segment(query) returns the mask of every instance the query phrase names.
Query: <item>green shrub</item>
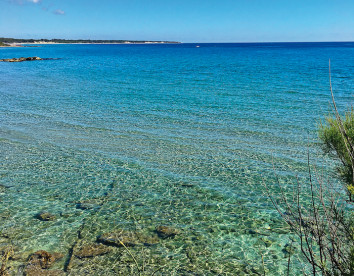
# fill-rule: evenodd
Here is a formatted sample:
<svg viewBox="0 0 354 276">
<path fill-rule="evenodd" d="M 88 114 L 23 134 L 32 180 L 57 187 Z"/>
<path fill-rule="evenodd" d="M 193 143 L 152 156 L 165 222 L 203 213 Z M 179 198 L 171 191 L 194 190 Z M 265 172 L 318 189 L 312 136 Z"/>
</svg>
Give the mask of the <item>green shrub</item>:
<svg viewBox="0 0 354 276">
<path fill-rule="evenodd" d="M 319 130 L 319 136 L 323 144 L 323 148 L 325 152 L 330 154 L 336 158 L 340 160 L 341 164 L 337 167 L 340 175 L 343 179 L 346 186 L 346 190 L 351 201 L 354 196 L 353 165 L 353 156 L 351 156 L 353 153 L 352 147 L 354 139 L 354 112 L 352 108 L 350 111 L 346 112 L 345 118 L 339 120 L 335 117 L 326 117 L 326 124 L 321 126 Z M 343 126 L 341 129 L 341 125 Z"/>
</svg>

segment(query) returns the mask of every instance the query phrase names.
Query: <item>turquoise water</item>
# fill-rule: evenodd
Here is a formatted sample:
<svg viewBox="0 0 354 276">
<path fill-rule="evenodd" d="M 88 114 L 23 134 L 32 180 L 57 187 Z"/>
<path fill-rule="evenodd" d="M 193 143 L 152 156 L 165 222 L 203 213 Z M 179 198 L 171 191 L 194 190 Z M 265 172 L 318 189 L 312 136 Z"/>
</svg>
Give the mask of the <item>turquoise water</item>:
<svg viewBox="0 0 354 276">
<path fill-rule="evenodd" d="M 286 248 L 293 236 L 272 206 L 264 192 L 263 182 L 272 187 L 277 173 L 285 187 L 291 186 L 297 176 L 305 179 L 307 175 L 307 151 L 313 161 L 329 178 L 333 176 L 334 161 L 323 156 L 317 142 L 316 130 L 321 119 L 330 109 L 328 62 L 331 58 L 333 85 L 338 106 L 342 111 L 349 108 L 354 90 L 354 43 L 276 43 L 272 44 L 199 44 L 159 45 L 48 45 L 32 48 L 0 48 L 0 58 L 36 56 L 61 59 L 16 63 L 0 63 L 0 217 L 0 248 L 13 243 L 18 256 L 11 263 L 12 271 L 19 271 L 30 254 L 38 250 L 63 253 L 64 257 L 53 266 L 71 275 L 137 275 L 139 269 L 129 253 L 134 256 L 141 270 L 147 274 L 166 275 L 263 275 L 262 255 L 267 275 L 283 275 L 288 263 Z M 109 246 L 110 253 L 92 258 L 78 258 L 74 251 L 87 244 L 96 244 L 98 236 L 118 229 L 142 234 L 158 241 L 151 246 L 140 244 L 128 249 Z M 165 239 L 157 236 L 155 229 L 159 224 L 177 228 L 179 235 Z M 301 256 L 297 247 L 291 262 L 292 275 L 301 274 Z M 56 217 L 53 221 L 40 221 L 36 215 L 47 211 Z"/>
</svg>

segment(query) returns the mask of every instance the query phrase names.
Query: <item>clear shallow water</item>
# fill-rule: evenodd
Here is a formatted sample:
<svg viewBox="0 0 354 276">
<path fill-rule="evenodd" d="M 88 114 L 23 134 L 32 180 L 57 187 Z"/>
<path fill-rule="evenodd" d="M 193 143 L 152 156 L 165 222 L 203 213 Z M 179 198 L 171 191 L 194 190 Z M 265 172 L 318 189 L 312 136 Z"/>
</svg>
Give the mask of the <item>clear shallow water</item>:
<svg viewBox="0 0 354 276">
<path fill-rule="evenodd" d="M 290 186 L 296 175 L 306 178 L 308 142 L 311 159 L 330 176 L 334 166 L 331 160 L 323 157 L 317 143 L 316 132 L 320 119 L 329 112 L 328 58 L 331 58 L 333 83 L 338 106 L 344 111 L 352 100 L 354 68 L 354 43 L 311 43 L 307 44 L 200 44 L 162 45 L 51 45 L 34 48 L 0 48 L 0 59 L 24 56 L 62 59 L 19 63 L 0 63 L 0 184 L 4 186 L 0 191 L 1 247 L 12 241 L 21 257 L 12 263 L 15 269 L 33 252 L 41 249 L 66 255 L 54 266 L 74 275 L 135 274 L 139 271 L 125 248 L 112 248 L 109 254 L 92 258 L 78 259 L 74 255 L 71 270 L 66 266 L 73 246 L 94 243 L 99 235 L 119 229 L 135 231 L 156 239 L 155 226 L 166 225 L 177 228 L 181 233 L 172 239 L 161 239 L 153 246 L 137 245 L 130 250 L 147 273 L 166 274 L 191 275 L 237 275 L 262 273 L 262 255 L 269 275 L 279 275 L 286 269 L 288 260 L 285 248 L 292 236 L 268 200 L 261 183 L 274 184 L 273 162 L 282 182 Z M 42 211 L 50 212 L 57 218 L 53 221 L 40 221 L 35 216 Z M 295 255 L 292 262 L 293 275 L 299 274 L 300 264 Z M 85 210 L 79 203 L 91 204 Z"/>
</svg>

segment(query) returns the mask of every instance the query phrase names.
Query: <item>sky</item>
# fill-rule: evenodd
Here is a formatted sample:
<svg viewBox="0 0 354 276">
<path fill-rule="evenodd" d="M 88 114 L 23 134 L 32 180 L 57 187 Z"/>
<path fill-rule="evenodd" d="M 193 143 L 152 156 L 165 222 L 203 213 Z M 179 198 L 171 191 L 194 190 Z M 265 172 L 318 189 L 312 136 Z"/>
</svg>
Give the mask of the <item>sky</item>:
<svg viewBox="0 0 354 276">
<path fill-rule="evenodd" d="M 0 37 L 27 38 L 32 38 L 100 39 L 153 40 L 167 40 L 185 42 L 284 42 L 307 41 L 354 41 L 354 0 L 0 0 Z"/>
</svg>

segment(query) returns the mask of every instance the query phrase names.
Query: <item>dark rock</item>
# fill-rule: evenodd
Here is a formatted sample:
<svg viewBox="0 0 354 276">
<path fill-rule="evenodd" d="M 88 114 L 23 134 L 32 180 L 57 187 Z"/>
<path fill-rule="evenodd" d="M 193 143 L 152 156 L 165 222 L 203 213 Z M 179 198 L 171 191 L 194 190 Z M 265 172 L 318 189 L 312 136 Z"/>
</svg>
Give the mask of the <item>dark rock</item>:
<svg viewBox="0 0 354 276">
<path fill-rule="evenodd" d="M 156 229 L 156 231 L 159 236 L 160 237 L 164 239 L 171 237 L 172 238 L 177 235 L 180 234 L 180 231 L 177 229 L 167 226 L 157 226 Z"/>
<path fill-rule="evenodd" d="M 52 214 L 47 212 L 43 212 L 38 214 L 37 213 L 36 218 L 42 221 L 52 221 L 56 220 L 56 219 L 55 215 Z"/>
<path fill-rule="evenodd" d="M 75 256 L 79 258 L 89 258 L 97 256 L 104 255 L 110 252 L 112 250 L 109 248 L 101 244 L 90 244 L 82 247 L 75 253 Z"/>
<path fill-rule="evenodd" d="M 189 183 L 182 183 L 181 186 L 184 187 L 191 188 L 189 187 L 194 187 L 194 185 Z"/>
<path fill-rule="evenodd" d="M 22 57 L 18 58 L 4 59 L 0 59 L 0 61 L 7 62 L 19 62 L 28 61 L 45 60 L 49 60 L 47 59 L 43 59 L 39 57 Z"/>
</svg>

